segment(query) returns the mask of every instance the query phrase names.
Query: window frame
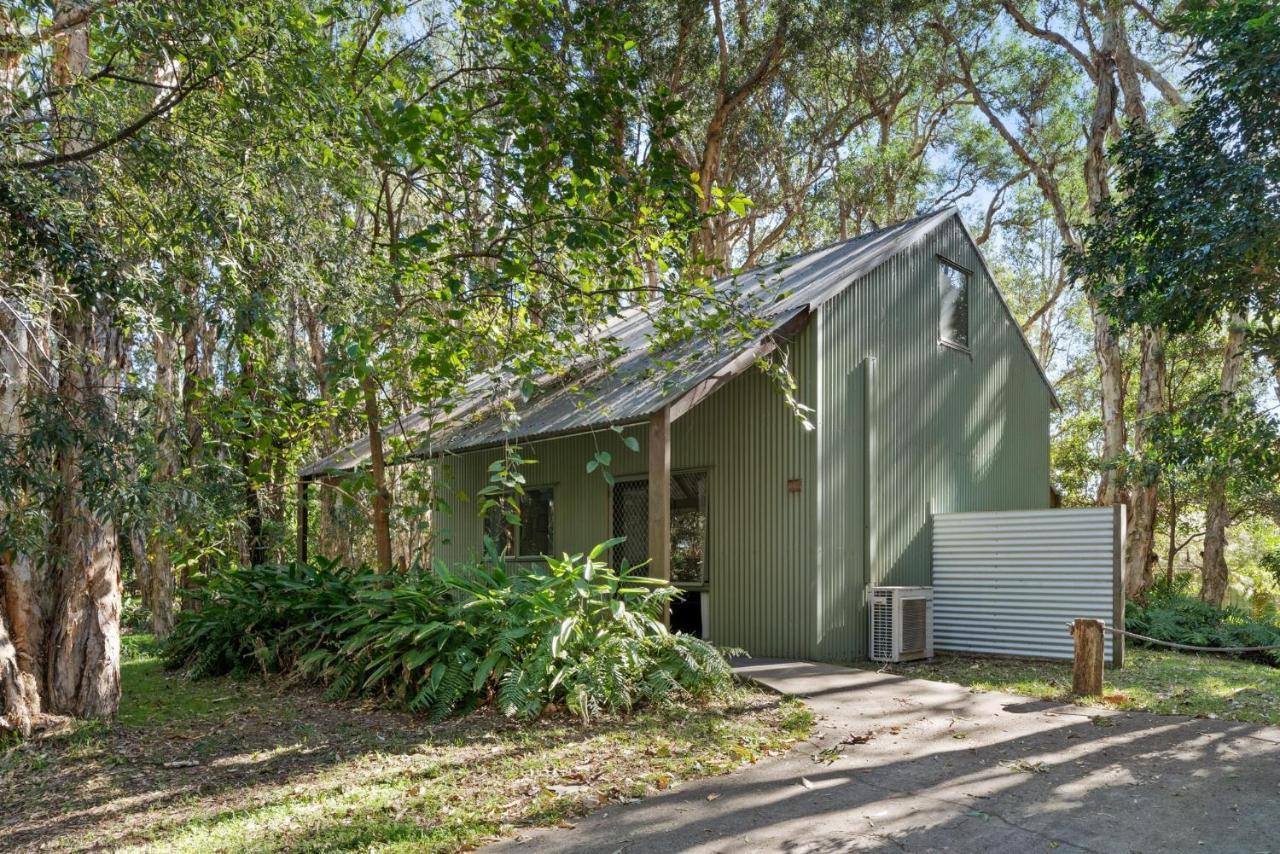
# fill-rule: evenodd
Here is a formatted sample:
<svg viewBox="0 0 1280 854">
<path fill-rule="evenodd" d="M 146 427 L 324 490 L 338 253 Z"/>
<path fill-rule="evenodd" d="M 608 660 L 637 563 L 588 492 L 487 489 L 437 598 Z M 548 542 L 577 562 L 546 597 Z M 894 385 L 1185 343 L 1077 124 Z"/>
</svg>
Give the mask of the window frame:
<svg viewBox="0 0 1280 854">
<path fill-rule="evenodd" d="M 525 562 L 539 561 L 554 554 L 556 532 L 555 519 L 555 496 L 557 484 L 552 483 L 524 486 L 524 497 L 536 492 L 545 492 L 549 494 L 548 523 L 548 541 L 549 549 L 546 555 L 540 554 L 524 553 L 522 548 L 523 544 L 524 514 L 521 514 L 521 524 L 511 525 L 504 517 L 500 517 L 501 523 L 514 529 L 513 549 L 511 554 L 502 553 L 501 557 L 506 561 Z M 482 537 L 490 535 L 486 524 L 488 516 L 499 508 L 491 508 L 482 519 Z M 514 492 L 507 492 L 495 497 L 499 500 L 504 500 L 512 496 Z"/>
<path fill-rule="evenodd" d="M 672 586 L 685 590 L 706 592 L 710 587 L 710 578 L 713 554 L 713 542 L 711 521 L 713 504 L 711 484 L 712 466 L 693 466 L 677 469 L 673 468 L 670 473 L 672 479 L 680 475 L 701 474 L 705 477 L 707 486 L 704 555 L 701 581 L 694 582 L 671 581 Z M 607 529 L 612 537 L 614 530 L 614 490 L 619 484 L 640 481 L 649 481 L 649 474 L 644 471 L 615 476 L 613 484 L 608 487 L 608 499 L 606 506 L 608 525 Z M 611 549 L 610 562 L 614 563 Z"/>
<path fill-rule="evenodd" d="M 938 283 L 939 309 L 937 335 L 938 345 L 972 356 L 973 339 L 971 318 L 972 300 L 972 285 L 975 274 L 973 270 L 941 254 L 937 254 L 936 259 L 939 263 L 939 276 L 945 277 L 948 268 L 964 275 L 965 328 L 966 342 L 960 342 L 948 337 L 944 328 L 944 303 L 948 287 L 941 278 Z"/>
</svg>

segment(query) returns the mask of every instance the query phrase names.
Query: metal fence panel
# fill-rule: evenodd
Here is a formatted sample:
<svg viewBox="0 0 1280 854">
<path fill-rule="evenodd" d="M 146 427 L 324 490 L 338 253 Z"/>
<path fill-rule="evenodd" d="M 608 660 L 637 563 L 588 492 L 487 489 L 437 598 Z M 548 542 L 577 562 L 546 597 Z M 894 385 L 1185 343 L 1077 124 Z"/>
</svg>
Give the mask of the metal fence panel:
<svg viewBox="0 0 1280 854">
<path fill-rule="evenodd" d="M 1123 627 L 1123 589 L 1121 572 L 1124 534 L 1124 507 L 952 513 L 934 514 L 932 529 L 932 561 L 935 649 L 1052 658 L 1072 658 L 1073 642 L 1066 625 L 1075 618 L 1098 618 L 1110 625 Z M 1111 633 L 1105 633 L 1105 653 L 1117 667 L 1123 660 L 1123 641 L 1114 642 Z"/>
</svg>

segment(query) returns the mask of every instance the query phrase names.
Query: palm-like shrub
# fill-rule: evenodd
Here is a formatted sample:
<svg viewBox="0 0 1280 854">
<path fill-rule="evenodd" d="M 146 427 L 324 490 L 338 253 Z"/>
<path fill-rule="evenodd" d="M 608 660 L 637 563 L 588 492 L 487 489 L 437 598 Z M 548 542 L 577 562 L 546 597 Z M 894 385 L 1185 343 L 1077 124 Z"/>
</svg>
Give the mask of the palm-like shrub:
<svg viewBox="0 0 1280 854">
<path fill-rule="evenodd" d="M 730 669 L 718 651 L 695 637 L 669 634 L 661 620 L 662 611 L 677 592 L 671 585 L 628 572 L 617 573 L 596 559 L 613 541 L 598 546 L 587 558 L 548 559 L 546 569 L 516 580 L 502 607 L 485 613 L 497 622 L 497 642 L 476 675 L 497 680 L 499 706 L 508 715 L 528 717 L 549 703 L 562 701 L 585 719 L 600 713 L 627 710 L 637 702 L 700 694 L 731 681 Z M 465 607 L 488 606 L 486 600 L 475 599 Z"/>
<path fill-rule="evenodd" d="M 661 620 L 662 609 L 677 592 L 671 585 L 628 572 L 616 572 L 599 560 L 613 541 L 599 545 L 588 555 L 564 556 L 526 574 L 510 574 L 498 563 L 412 569 L 404 575 L 388 576 L 330 565 L 246 567 L 218 573 L 198 593 L 198 608 L 183 612 L 166 652 L 170 664 L 203 676 L 248 669 L 304 673 L 327 684 L 329 697 L 372 696 L 439 718 L 492 702 L 507 716 L 533 718 L 550 705 L 563 705 L 586 720 L 603 713 L 625 712 L 637 704 L 703 696 L 728 687 L 733 675 L 720 652 L 700 639 L 668 632 Z"/>
<path fill-rule="evenodd" d="M 185 666 L 194 677 L 252 670 L 277 671 L 290 670 L 299 654 L 311 646 L 322 646 L 332 639 L 330 616 L 349 601 L 355 590 L 376 576 L 366 571 L 352 571 L 322 560 L 315 565 L 264 565 L 216 570 L 185 594 L 193 598 L 192 608 L 179 613 L 178 624 L 164 651 L 170 667 Z"/>
</svg>

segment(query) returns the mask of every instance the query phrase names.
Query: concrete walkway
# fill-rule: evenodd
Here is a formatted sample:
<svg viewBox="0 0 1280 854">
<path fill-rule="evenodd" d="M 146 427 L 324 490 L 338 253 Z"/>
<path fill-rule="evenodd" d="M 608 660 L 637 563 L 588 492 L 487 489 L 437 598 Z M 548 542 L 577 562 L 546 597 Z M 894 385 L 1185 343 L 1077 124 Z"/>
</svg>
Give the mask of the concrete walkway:
<svg viewBox="0 0 1280 854">
<path fill-rule="evenodd" d="M 801 696 L 820 716 L 816 739 L 782 758 L 760 763 L 729 776 L 692 782 L 628 805 L 610 807 L 578 821 L 576 828 L 528 832 L 491 850 L 516 852 L 745 852 L 945 851 L 968 852 L 1280 852 L 1280 730 L 1245 724 L 1082 708 L 993 693 L 974 693 L 955 685 L 811 663 L 754 660 L 741 663 L 737 671 L 781 692 Z"/>
</svg>

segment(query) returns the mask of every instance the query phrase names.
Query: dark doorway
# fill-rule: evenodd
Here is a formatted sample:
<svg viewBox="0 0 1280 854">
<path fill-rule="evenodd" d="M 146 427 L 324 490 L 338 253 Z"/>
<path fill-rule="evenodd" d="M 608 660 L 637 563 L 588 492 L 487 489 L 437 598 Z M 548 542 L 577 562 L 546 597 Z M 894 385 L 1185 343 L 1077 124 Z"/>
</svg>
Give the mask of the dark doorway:
<svg viewBox="0 0 1280 854">
<path fill-rule="evenodd" d="M 702 592 L 692 590 L 684 590 L 680 597 L 672 600 L 670 608 L 670 623 L 672 631 L 685 633 L 700 638 L 704 637 L 702 615 Z"/>
</svg>

